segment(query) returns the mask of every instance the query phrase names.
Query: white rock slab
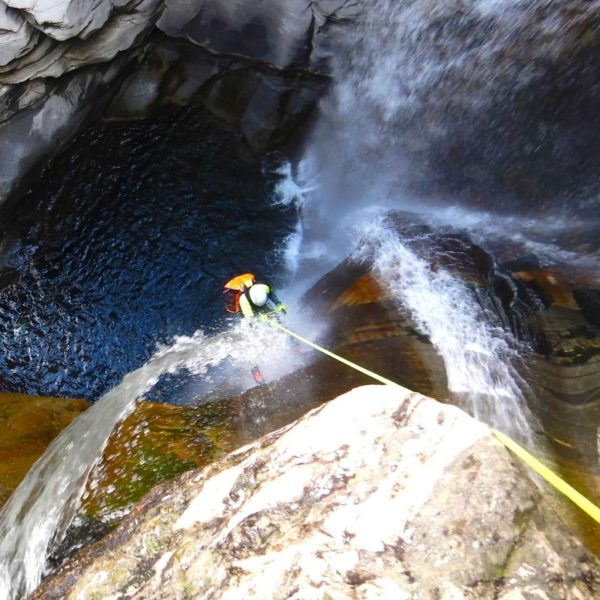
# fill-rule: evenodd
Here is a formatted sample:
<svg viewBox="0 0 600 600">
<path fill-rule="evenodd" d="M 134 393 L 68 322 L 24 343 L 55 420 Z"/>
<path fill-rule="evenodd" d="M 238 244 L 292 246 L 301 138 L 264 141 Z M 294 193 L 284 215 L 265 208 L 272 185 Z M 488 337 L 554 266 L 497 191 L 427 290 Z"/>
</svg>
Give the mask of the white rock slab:
<svg viewBox="0 0 600 600">
<path fill-rule="evenodd" d="M 4 0 L 6 5 L 14 8 L 21 9 L 29 15 L 36 28 L 42 31 L 47 35 L 59 41 L 63 41 L 76 36 L 85 37 L 101 27 L 107 20 L 113 9 L 113 3 L 109 0 Z"/>
<path fill-rule="evenodd" d="M 10 8 L 0 0 L 0 66 L 3 66 L 20 57 L 30 50 L 37 37 L 37 33 L 16 10 Z"/>
</svg>

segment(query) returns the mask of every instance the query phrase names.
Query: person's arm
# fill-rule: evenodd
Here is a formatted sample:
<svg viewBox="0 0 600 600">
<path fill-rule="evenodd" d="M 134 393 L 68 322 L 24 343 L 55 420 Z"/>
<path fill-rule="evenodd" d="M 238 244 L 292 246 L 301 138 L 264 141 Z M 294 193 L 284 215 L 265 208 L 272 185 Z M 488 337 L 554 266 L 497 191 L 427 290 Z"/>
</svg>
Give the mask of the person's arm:
<svg viewBox="0 0 600 600">
<path fill-rule="evenodd" d="M 254 316 L 254 312 L 250 303 L 245 294 L 240 295 L 239 303 L 240 309 L 242 313 L 245 318 L 250 318 Z"/>
<path fill-rule="evenodd" d="M 287 312 L 287 308 L 285 304 L 279 300 L 275 293 L 269 285 L 269 291 L 270 289 L 268 296 L 269 299 L 274 305 L 277 309 L 285 313 Z"/>
</svg>

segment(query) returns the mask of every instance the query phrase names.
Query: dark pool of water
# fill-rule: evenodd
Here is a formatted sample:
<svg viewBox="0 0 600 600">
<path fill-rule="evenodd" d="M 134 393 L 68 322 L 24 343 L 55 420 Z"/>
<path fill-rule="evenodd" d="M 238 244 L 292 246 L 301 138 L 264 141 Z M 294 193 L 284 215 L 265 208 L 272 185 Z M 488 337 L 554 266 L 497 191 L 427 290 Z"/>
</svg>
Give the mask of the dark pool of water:
<svg viewBox="0 0 600 600">
<path fill-rule="evenodd" d="M 97 124 L 84 131 L 37 177 L 16 207 L 2 216 L 4 238 L 0 253 L 3 269 L 0 273 L 0 390 L 96 399 L 129 371 L 145 362 L 159 342 L 200 329 L 219 327 L 224 316 L 222 286 L 229 277 L 247 269 L 277 282 L 282 277 L 282 264 L 276 250 L 294 226 L 294 211 L 271 203 L 277 175 L 265 169 L 263 161 L 242 158 L 236 134 L 198 107 L 165 110 L 145 121 Z"/>
</svg>

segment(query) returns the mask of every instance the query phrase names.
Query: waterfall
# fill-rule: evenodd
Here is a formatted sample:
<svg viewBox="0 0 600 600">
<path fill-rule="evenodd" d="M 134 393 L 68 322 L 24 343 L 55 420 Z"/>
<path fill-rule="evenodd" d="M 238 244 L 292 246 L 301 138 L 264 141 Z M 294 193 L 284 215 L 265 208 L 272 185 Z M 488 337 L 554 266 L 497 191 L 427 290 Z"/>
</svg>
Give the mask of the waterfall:
<svg viewBox="0 0 600 600">
<path fill-rule="evenodd" d="M 235 376 L 240 377 L 240 372 L 250 373 L 251 364 L 266 363 L 279 375 L 282 370 L 293 368 L 293 364 L 277 364 L 283 353 L 287 339 L 267 326 L 241 324 L 210 338 L 198 332 L 191 337 L 183 336 L 177 338 L 172 345 L 159 348 L 147 363 L 126 375 L 120 383 L 70 424 L 51 444 L 14 492 L 0 513 L 0 597 L 4 600 L 25 597 L 36 588 L 45 572 L 46 558 L 52 546 L 60 542 L 77 511 L 89 474 L 99 460 L 111 434 L 117 424 L 133 411 L 137 400 L 152 388 L 163 374 L 172 374 L 182 369 L 200 375 L 227 359 L 232 359 Z"/>
<path fill-rule="evenodd" d="M 536 74 L 513 63 L 501 71 L 495 61 L 531 24 L 532 15 L 543 8 L 543 3 L 514 0 L 503 3 L 483 0 L 460 3 L 375 0 L 368 5 L 359 23 L 337 39 L 340 47 L 333 64 L 336 80 L 328 96 L 321 102 L 321 116 L 308 142 L 302 169 L 311 171 L 313 183 L 303 195 L 302 240 L 294 239 L 297 276 L 308 285 L 352 252 L 361 239 L 366 242 L 377 276 L 410 315 L 418 329 L 427 336 L 444 361 L 449 388 L 458 403 L 475 416 L 524 441 L 530 440 L 530 420 L 525 399 L 527 388 L 517 369 L 518 358 L 527 352 L 496 313 L 482 305 L 471 288 L 456 275 L 443 268 L 430 268 L 436 256 L 435 231 L 440 228 L 469 232 L 476 240 L 486 236 L 502 237 L 519 230 L 516 224 L 492 226 L 498 217 L 483 209 L 457 205 L 457 196 L 446 197 L 438 184 L 432 186 L 430 158 L 436 153 L 450 152 L 453 133 L 465 131 L 495 103 L 498 86 L 505 81 L 512 92 L 530 85 Z M 400 233 L 387 231 L 380 216 L 391 210 L 402 211 L 404 221 L 426 223 L 433 231 L 430 245 L 425 238 L 416 247 Z M 552 18 L 538 20 L 535 35 L 553 27 Z M 470 173 L 476 180 L 481 173 Z"/>
<path fill-rule="evenodd" d="M 402 240 L 382 222 L 366 236 L 367 244 L 362 250 L 363 258 L 368 254 L 373 263 L 378 278 L 389 290 L 399 304 L 408 309 L 418 330 L 428 337 L 444 361 L 448 382 L 448 387 L 456 402 L 476 418 L 510 434 L 522 442 L 532 442 L 530 427 L 532 417 L 527 409 L 524 391 L 528 387 L 515 366 L 527 351 L 511 334 L 494 311 L 478 302 L 473 290 L 459 278 L 446 269 L 432 266 L 433 255 L 424 260 L 411 245 L 411 240 Z"/>
<path fill-rule="evenodd" d="M 427 0 L 374 0 L 365 3 L 365 15 L 330 41 L 340 46 L 333 59 L 334 82 L 306 147 L 305 155 L 293 171 L 283 164 L 276 202 L 298 205 L 302 218 L 286 243 L 285 258 L 295 283 L 281 294 L 287 304 L 363 242 L 357 258 L 370 258 L 377 276 L 443 358 L 450 392 L 471 414 L 526 442 L 531 435 L 525 399 L 526 386 L 515 365 L 524 350 L 495 313 L 479 302 L 471 287 L 448 269 L 431 265 L 436 256 L 435 229 L 449 224 L 480 239 L 508 236 L 527 248 L 541 249 L 569 264 L 580 257 L 554 246 L 548 231 L 558 224 L 546 214 L 550 226 L 535 219 L 512 221 L 504 209 L 506 190 L 500 182 L 517 154 L 509 126 L 513 117 L 528 118 L 527 111 L 511 114 L 513 96 L 535 88 L 545 66 L 535 55 L 557 57 L 567 37 L 581 34 L 578 29 L 563 27 L 569 11 L 554 11 L 549 0 Z M 59 542 L 76 514 L 88 476 L 99 460 L 113 429 L 164 374 L 186 369 L 199 374 L 229 358 L 244 370 L 262 353 L 283 357 L 285 363 L 273 364 L 273 374 L 280 375 L 294 366 L 274 332 L 248 334 L 242 326 L 211 338 L 201 334 L 179 338 L 170 346 L 159 349 L 145 365 L 125 376 L 122 382 L 75 420 L 50 446 L 0 512 L 0 598 L 10 600 L 30 594 L 43 576 L 50 547 Z M 390 210 L 401 211 L 407 224 L 414 218 L 429 225 L 431 239 L 413 240 L 387 228 L 381 217 Z M 535 156 L 536 143 L 551 146 L 557 139 L 544 123 L 522 155 Z M 300 324 L 299 330 L 310 335 L 320 325 L 314 321 Z M 551 159 L 538 174 L 553 169 Z M 591 211 L 598 200 L 590 200 Z M 510 59 L 519 50 L 518 60 Z"/>
</svg>

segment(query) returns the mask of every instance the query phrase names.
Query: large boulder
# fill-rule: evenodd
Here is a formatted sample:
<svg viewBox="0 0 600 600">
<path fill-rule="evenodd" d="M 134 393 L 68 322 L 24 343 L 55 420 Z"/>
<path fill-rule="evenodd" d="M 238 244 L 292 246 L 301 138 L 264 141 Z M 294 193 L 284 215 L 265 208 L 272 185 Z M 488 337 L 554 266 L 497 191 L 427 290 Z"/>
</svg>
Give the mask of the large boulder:
<svg viewBox="0 0 600 600">
<path fill-rule="evenodd" d="M 139 598 L 384 598 L 499 598 L 530 597 L 593 599 L 600 593 L 600 563 L 570 535 L 545 502 L 521 465 L 493 438 L 486 427 L 459 410 L 398 387 L 366 386 L 352 391 L 311 412 L 292 425 L 279 430 L 201 470 L 191 472 L 152 491 L 117 530 L 67 563 L 31 596 L 36 599 L 120 597 Z"/>
<path fill-rule="evenodd" d="M 412 217 L 397 213 L 388 220 L 404 240 L 411 240 L 412 248 L 424 255 L 433 272 L 443 269 L 460 277 L 487 312 L 489 321 L 495 316 L 498 326 L 511 327 L 514 338 L 523 343 L 519 369 L 525 378 L 519 389 L 531 410 L 530 427 L 541 433 L 545 441 L 542 452 L 547 463 L 553 464 L 565 479 L 596 502 L 600 502 L 600 473 L 598 456 L 600 391 L 599 385 L 600 351 L 600 330 L 596 323 L 596 298 L 600 285 L 596 272 L 568 266 L 542 267 L 543 255 L 539 257 L 514 242 L 490 240 L 485 249 L 462 234 L 450 231 L 435 233 Z M 342 355 L 405 386 L 432 397 L 461 402 L 460 396 L 448 389 L 444 360 L 419 326 L 418 319 L 394 297 L 385 274 L 377 271 L 371 261 L 350 257 L 321 279 L 306 295 L 306 299 L 315 302 L 329 325 L 326 345 Z M 578 513 L 569 516 L 571 525 L 596 552 L 600 551 L 599 525 Z M 343 376 L 343 367 L 328 365 L 329 375 L 313 374 L 310 387 L 324 399 L 336 379 Z M 253 416 L 252 408 L 257 402 L 250 399 L 246 410 L 251 421 L 257 421 L 260 410 Z M 561 516 L 570 511 L 568 507 L 561 507 Z"/>
</svg>

